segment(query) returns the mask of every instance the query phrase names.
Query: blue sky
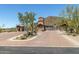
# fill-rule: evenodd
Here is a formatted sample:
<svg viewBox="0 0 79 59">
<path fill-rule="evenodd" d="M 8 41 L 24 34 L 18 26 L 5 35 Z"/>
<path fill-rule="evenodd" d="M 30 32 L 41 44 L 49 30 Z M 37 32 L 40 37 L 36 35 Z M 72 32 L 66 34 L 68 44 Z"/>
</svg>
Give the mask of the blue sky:
<svg viewBox="0 0 79 59">
<path fill-rule="evenodd" d="M 37 21 L 39 16 L 45 17 L 50 16 L 58 16 L 62 9 L 64 9 L 66 5 L 62 4 L 3 4 L 1 5 L 0 3 L 0 25 L 1 27 L 4 23 L 5 25 L 5 27 L 10 27 L 8 28 L 13 27 L 14 27 L 18 24 L 19 24 L 18 18 L 17 15 L 18 17 L 17 13 L 20 12 L 27 12 L 25 11 L 29 12 L 32 11 L 30 12 L 35 12 L 37 14 L 35 18 L 36 18 L 36 22 Z"/>
</svg>

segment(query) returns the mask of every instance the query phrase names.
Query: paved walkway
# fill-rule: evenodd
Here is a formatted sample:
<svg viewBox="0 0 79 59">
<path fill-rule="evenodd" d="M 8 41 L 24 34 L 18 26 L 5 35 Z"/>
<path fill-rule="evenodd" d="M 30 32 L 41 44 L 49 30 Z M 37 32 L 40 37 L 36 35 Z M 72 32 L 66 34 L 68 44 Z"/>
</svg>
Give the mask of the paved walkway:
<svg viewBox="0 0 79 59">
<path fill-rule="evenodd" d="M 4 40 L 0 40 L 0 45 L 3 46 L 21 46 L 34 47 L 71 47 L 76 46 L 74 44 L 65 38 L 63 37 L 62 36 L 59 32 L 58 34 L 58 31 L 47 31 L 43 32 L 40 32 L 40 33 L 37 37 L 32 40 L 26 41 L 16 41 Z M 2 36 L 6 36 L 8 35 L 4 35 Z M 12 35 L 12 34 L 11 33 L 11 35 Z M 16 35 L 16 34 L 15 33 L 15 35 Z"/>
</svg>

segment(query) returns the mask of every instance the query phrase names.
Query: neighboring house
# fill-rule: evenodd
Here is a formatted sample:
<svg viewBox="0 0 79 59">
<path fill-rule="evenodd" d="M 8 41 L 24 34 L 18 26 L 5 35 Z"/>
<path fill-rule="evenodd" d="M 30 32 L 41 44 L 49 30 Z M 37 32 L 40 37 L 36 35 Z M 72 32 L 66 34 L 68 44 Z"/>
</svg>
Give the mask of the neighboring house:
<svg viewBox="0 0 79 59">
<path fill-rule="evenodd" d="M 40 30 L 52 30 L 53 28 L 53 23 L 52 25 L 53 21 L 52 23 L 53 20 L 51 18 L 47 17 L 48 18 L 39 17 L 38 20 L 38 26 Z"/>
<path fill-rule="evenodd" d="M 45 18 L 41 17 L 38 18 L 38 26 L 40 29 L 44 29 L 45 28 L 47 30 L 51 30 L 55 28 L 57 24 L 58 18 L 59 17 L 53 16 L 49 16 Z"/>
<path fill-rule="evenodd" d="M 24 26 L 22 25 L 17 25 L 16 27 L 16 31 L 20 31 L 18 32 L 24 31 Z"/>
<path fill-rule="evenodd" d="M 38 24 L 37 25 L 39 29 L 39 30 L 43 30 L 44 22 L 44 18 L 43 17 L 39 17 L 38 20 Z"/>
<path fill-rule="evenodd" d="M 43 17 L 39 17 L 38 20 L 38 27 L 42 27 L 44 25 L 44 21 L 43 23 L 44 20 Z"/>
</svg>

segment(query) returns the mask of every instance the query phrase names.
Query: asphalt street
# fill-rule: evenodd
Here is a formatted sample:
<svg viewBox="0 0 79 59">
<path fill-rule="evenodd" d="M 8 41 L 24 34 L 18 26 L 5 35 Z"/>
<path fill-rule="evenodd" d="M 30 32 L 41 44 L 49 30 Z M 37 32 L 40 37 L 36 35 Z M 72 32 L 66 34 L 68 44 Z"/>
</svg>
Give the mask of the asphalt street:
<svg viewBox="0 0 79 59">
<path fill-rule="evenodd" d="M 1 46 L 0 49 L 0 54 L 79 54 L 79 48 L 77 47 L 71 48 L 73 47 L 22 47 L 24 46 L 20 47 L 15 47 L 5 46 Z"/>
</svg>

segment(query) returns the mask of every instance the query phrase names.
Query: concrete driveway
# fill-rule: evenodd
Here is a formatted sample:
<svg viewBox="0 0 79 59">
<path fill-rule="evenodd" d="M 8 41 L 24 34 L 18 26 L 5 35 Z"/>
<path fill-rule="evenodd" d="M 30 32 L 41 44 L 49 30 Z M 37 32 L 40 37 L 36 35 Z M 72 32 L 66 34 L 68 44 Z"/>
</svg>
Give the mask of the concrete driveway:
<svg viewBox="0 0 79 59">
<path fill-rule="evenodd" d="M 22 34 L 24 32 L 2 32 L 4 33 L 0 33 L 0 40 L 5 40 L 18 35 Z"/>
<path fill-rule="evenodd" d="M 63 38 L 61 34 L 54 30 L 55 31 L 51 31 L 39 32 L 39 36 L 38 34 L 37 37 L 32 40 L 27 40 L 29 41 L 25 40 L 27 41 L 13 41 L 7 40 L 3 40 L 1 41 L 0 39 L 0 46 L 20 46 L 33 47 L 74 47 L 75 45 L 71 42 L 65 38 L 64 37 Z M 8 38 L 12 36 L 15 36 L 20 34 L 22 33 L 17 33 L 11 34 L 13 33 L 9 33 L 5 34 L 1 34 L 3 37 L 3 39 L 6 39 L 7 36 Z M 10 35 L 10 36 L 9 37 L 9 35 Z"/>
</svg>

